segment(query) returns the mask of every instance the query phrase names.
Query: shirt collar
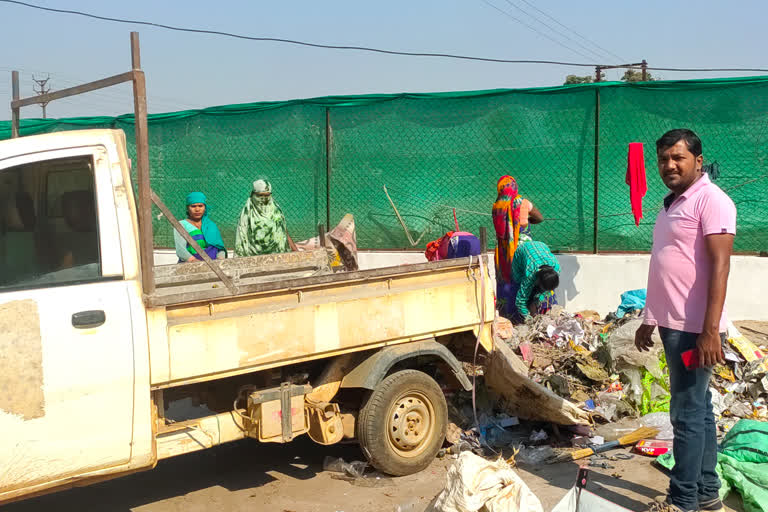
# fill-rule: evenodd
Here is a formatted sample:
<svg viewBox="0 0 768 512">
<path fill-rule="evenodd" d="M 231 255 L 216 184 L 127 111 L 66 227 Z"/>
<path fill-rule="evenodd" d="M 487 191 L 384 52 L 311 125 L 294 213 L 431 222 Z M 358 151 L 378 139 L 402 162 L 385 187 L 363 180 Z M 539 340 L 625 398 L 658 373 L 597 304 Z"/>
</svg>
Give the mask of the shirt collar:
<svg viewBox="0 0 768 512">
<path fill-rule="evenodd" d="M 664 207 L 668 210 L 671 206 L 677 199 L 688 198 L 697 191 L 703 187 L 712 183 L 707 173 L 703 173 L 701 177 L 682 194 L 678 197 L 675 197 L 674 193 L 668 194 L 664 199 Z"/>
</svg>

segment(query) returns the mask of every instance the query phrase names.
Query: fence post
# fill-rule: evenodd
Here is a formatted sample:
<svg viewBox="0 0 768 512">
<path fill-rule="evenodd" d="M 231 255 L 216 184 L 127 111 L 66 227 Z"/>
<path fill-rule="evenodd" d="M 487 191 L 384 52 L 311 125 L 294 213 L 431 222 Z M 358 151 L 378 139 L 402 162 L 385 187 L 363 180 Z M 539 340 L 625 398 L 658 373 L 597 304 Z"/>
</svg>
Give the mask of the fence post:
<svg viewBox="0 0 768 512">
<path fill-rule="evenodd" d="M 11 138 L 19 137 L 20 133 L 20 107 L 12 108 Z M 12 100 L 16 101 L 20 99 L 19 76 L 19 71 L 12 71 Z"/>
<path fill-rule="evenodd" d="M 599 203 L 599 146 L 600 142 L 599 138 L 600 122 L 600 87 L 595 87 L 595 118 L 594 123 L 595 127 L 594 140 L 594 199 L 593 211 L 594 213 L 593 224 L 593 254 L 598 254 L 598 225 Z"/>
<path fill-rule="evenodd" d="M 326 107 L 325 111 L 326 117 L 325 133 L 326 133 L 325 149 L 326 161 L 326 225 L 330 230 L 331 222 L 331 208 L 330 197 L 332 166 L 331 154 L 332 148 L 332 131 L 330 119 L 330 108 Z"/>
</svg>

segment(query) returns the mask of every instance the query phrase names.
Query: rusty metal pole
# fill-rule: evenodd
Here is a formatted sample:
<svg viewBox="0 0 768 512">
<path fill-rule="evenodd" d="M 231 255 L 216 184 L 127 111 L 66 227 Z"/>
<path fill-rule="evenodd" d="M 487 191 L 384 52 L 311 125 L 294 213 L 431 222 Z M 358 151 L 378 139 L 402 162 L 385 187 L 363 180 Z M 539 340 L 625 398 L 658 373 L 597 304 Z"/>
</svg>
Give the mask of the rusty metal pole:
<svg viewBox="0 0 768 512">
<path fill-rule="evenodd" d="M 641 63 L 642 81 L 647 81 L 647 63 L 645 59 L 643 59 Z"/>
<path fill-rule="evenodd" d="M 130 32 L 131 44 L 132 70 L 134 75 L 133 82 L 137 168 L 137 174 L 139 201 L 138 208 L 140 260 L 143 292 L 146 296 L 154 293 L 155 289 L 153 270 L 154 263 L 153 248 L 153 234 L 151 210 L 152 206 L 149 167 L 148 142 L 148 131 L 145 76 L 141 68 L 140 57 L 139 36 L 138 32 Z"/>
<path fill-rule="evenodd" d="M 595 116 L 594 123 L 595 127 L 594 138 L 594 201 L 593 211 L 594 213 L 593 222 L 593 253 L 597 255 L 599 250 L 598 243 L 598 226 L 599 204 L 599 145 L 600 141 L 599 137 L 600 129 L 600 88 L 595 88 Z"/>
<path fill-rule="evenodd" d="M 20 107 L 12 107 L 12 116 L 11 137 L 14 138 L 19 137 L 20 129 Z M 12 100 L 16 101 L 20 99 L 19 80 L 19 71 L 12 71 Z"/>
<path fill-rule="evenodd" d="M 596 74 L 595 78 L 595 82 L 601 82 L 601 66 L 596 66 L 595 70 Z"/>
</svg>

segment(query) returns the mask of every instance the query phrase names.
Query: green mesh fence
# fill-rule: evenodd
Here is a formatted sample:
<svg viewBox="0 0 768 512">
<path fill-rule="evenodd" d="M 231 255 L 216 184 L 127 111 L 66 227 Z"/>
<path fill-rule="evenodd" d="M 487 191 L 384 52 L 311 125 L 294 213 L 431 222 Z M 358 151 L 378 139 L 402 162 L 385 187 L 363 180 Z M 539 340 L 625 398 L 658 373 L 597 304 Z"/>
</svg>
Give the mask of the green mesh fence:
<svg viewBox="0 0 768 512">
<path fill-rule="evenodd" d="M 543 211 L 546 222 L 533 228 L 534 236 L 560 251 L 594 251 L 596 241 L 599 251 L 646 251 L 650 249 L 653 223 L 666 191 L 656 171 L 655 140 L 669 128 L 693 128 L 703 139 L 705 161 L 718 161 L 723 174 L 717 182 L 737 204 L 739 216 L 737 252 L 768 252 L 768 77 L 631 84 L 609 83 L 549 88 L 452 93 L 361 96 L 238 105 L 150 116 L 149 133 L 152 186 L 171 208 L 183 216 L 185 194 L 196 189 L 208 194 L 212 217 L 219 225 L 227 245 L 233 247 L 236 222 L 253 180 L 264 177 L 273 182 L 274 195 L 287 216 L 290 234 L 297 240 L 308 239 L 329 216 L 332 226 L 346 213 L 355 214 L 359 247 L 370 249 L 419 249 L 454 227 L 454 211 L 462 230 L 476 232 L 484 225 L 492 232 L 490 213 L 498 177 L 509 173 L 519 181 L 521 193 Z M 644 142 L 648 190 L 644 203 L 645 217 L 638 228 L 634 225 L 625 178 L 628 143 Z M 125 130 L 133 157 L 133 116 L 50 120 L 22 120 L 22 135 L 73 129 L 112 127 Z M 155 246 L 172 247 L 172 228 L 154 211 Z M 599 182 L 595 209 L 596 120 Z M 0 123 L 0 139 L 10 137 L 9 123 Z M 332 146 L 326 150 L 328 129 Z"/>
</svg>

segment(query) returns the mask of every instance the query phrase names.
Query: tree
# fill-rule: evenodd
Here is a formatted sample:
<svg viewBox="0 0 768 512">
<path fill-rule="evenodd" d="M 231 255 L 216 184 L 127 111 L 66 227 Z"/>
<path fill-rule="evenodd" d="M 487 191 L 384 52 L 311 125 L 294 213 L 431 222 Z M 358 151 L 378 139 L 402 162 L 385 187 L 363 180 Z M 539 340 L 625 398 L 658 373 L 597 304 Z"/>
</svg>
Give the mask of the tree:
<svg viewBox="0 0 768 512">
<path fill-rule="evenodd" d="M 643 81 L 642 76 L 642 72 L 639 70 L 627 69 L 623 76 L 622 76 L 621 80 L 625 82 L 639 82 Z M 653 81 L 655 80 L 652 76 L 650 72 L 646 72 L 646 81 Z"/>
<path fill-rule="evenodd" d="M 585 76 L 571 75 L 567 75 L 564 85 L 576 84 L 593 83 L 594 81 L 594 76 L 590 75 Z M 605 80 L 605 74 L 601 72 L 601 80 Z"/>
</svg>

